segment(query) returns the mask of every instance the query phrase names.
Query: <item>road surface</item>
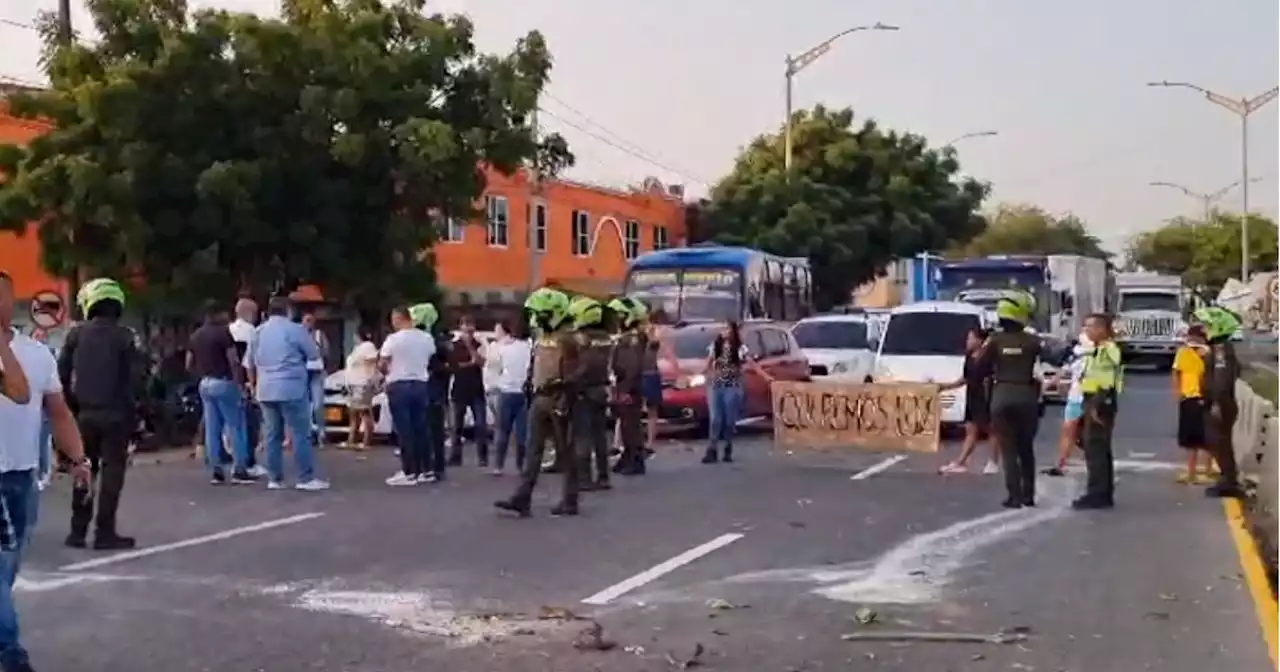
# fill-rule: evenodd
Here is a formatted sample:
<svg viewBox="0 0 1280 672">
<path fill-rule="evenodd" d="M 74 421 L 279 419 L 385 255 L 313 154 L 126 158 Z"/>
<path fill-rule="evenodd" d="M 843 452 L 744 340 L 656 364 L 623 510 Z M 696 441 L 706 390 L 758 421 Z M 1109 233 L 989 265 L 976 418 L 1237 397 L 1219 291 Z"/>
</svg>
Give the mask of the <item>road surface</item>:
<svg viewBox="0 0 1280 672">
<path fill-rule="evenodd" d="M 42 519 L 17 589 L 24 636 L 38 670 L 209 672 L 401 672 L 430 669 L 476 672 L 652 671 L 689 668 L 696 651 L 702 669 L 771 672 L 829 670 L 1163 672 L 1274 670 L 1222 504 L 1204 499 L 1196 488 L 1174 485 L 1173 411 L 1164 377 L 1130 376 L 1117 439 L 1121 470 L 1117 510 L 1074 514 L 1067 506 L 1081 479 L 1043 479 L 1037 509 L 1003 511 L 999 476 L 937 476 L 945 455 L 916 456 L 771 454 L 765 436 L 742 441 L 735 465 L 703 466 L 693 445 L 665 445 L 650 475 L 586 499 L 579 519 L 547 517 L 550 494 L 540 493 L 534 519 L 499 518 L 489 506 L 515 484 L 466 467 L 441 486 L 389 490 L 381 481 L 395 466 L 390 454 L 327 453 L 323 465 L 336 486 L 329 493 L 270 492 L 258 487 L 209 487 L 197 465 L 184 459 L 133 469 L 122 511 L 123 528 L 145 544 L 133 554 L 111 555 L 65 549 L 67 483 L 44 494 Z M 883 635 L 891 632 L 1011 635 L 1015 642 L 845 641 L 845 633 Z M 600 624 L 609 652 L 574 648 L 592 622 Z M 1041 434 L 1039 457 L 1050 460 L 1059 412 L 1051 409 Z"/>
</svg>

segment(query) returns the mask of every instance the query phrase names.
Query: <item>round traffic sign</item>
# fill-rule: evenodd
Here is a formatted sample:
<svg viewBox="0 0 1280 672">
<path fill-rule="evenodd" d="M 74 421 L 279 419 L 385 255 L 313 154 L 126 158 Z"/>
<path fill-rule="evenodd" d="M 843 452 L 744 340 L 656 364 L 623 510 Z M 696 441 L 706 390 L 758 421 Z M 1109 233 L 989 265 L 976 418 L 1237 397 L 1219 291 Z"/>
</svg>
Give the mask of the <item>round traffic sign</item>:
<svg viewBox="0 0 1280 672">
<path fill-rule="evenodd" d="M 36 326 L 47 329 L 59 326 L 66 319 L 66 305 L 61 295 L 53 291 L 46 290 L 36 294 L 32 300 L 30 308 L 30 317 Z"/>
</svg>

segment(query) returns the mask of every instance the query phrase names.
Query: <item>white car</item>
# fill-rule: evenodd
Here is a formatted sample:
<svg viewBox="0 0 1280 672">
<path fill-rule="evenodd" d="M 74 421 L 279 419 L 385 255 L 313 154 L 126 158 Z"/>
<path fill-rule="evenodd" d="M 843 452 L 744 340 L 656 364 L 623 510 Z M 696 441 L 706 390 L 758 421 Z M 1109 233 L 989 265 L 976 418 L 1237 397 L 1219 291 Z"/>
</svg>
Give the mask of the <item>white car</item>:
<svg viewBox="0 0 1280 672">
<path fill-rule="evenodd" d="M 345 382 L 345 371 L 339 370 L 326 377 L 324 386 L 326 435 L 346 436 L 349 432 L 350 420 L 348 405 L 349 391 Z M 395 434 L 385 391 L 379 393 L 373 398 L 374 432 L 375 439 L 387 440 Z M 494 339 L 494 333 L 476 331 L 475 335 L 484 347 Z M 464 426 L 471 426 L 474 421 L 469 411 L 466 416 Z M 454 331 L 451 338 L 455 343 L 460 337 L 460 332 Z"/>
<path fill-rule="evenodd" d="M 874 337 L 873 328 L 868 317 L 859 311 L 846 314 L 823 315 L 802 319 L 791 327 L 791 333 L 809 362 L 811 377 L 846 380 L 859 383 L 870 381 L 874 373 L 875 355 L 872 344 Z"/>
<path fill-rule="evenodd" d="M 892 311 L 879 344 L 873 375 L 876 382 L 918 382 L 947 383 L 958 380 L 963 376 L 966 340 L 969 330 L 986 327 L 984 308 L 970 303 L 927 301 L 897 307 Z M 964 423 L 966 402 L 963 388 L 940 393 L 941 420 L 944 425 L 958 425 Z"/>
</svg>

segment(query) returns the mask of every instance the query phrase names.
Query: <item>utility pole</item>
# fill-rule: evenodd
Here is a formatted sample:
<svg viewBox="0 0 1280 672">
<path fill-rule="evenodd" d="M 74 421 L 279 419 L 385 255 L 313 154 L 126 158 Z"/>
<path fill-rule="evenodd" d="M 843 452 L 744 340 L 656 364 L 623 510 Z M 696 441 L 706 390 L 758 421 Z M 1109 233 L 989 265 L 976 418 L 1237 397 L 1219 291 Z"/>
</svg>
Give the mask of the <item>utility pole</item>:
<svg viewBox="0 0 1280 672">
<path fill-rule="evenodd" d="M 1202 93 L 1207 100 L 1228 110 L 1239 117 L 1241 122 L 1241 178 L 1239 182 L 1242 190 L 1241 247 L 1241 281 L 1247 284 L 1249 280 L 1249 246 L 1248 235 L 1250 210 L 1249 205 L 1249 182 L 1248 135 L 1248 117 L 1280 95 L 1280 87 L 1275 87 L 1252 98 L 1233 99 L 1194 84 L 1183 82 L 1160 81 L 1147 83 L 1151 87 L 1176 88 L 1186 88 Z"/>
<path fill-rule="evenodd" d="M 1170 188 L 1180 191 L 1186 195 L 1196 199 L 1201 203 L 1203 210 L 1203 222 L 1207 225 L 1212 223 L 1212 210 L 1213 204 L 1220 200 L 1235 188 L 1246 183 L 1238 180 L 1213 192 L 1204 193 L 1195 191 L 1179 184 L 1167 182 L 1151 182 L 1148 186 Z M 1253 178 L 1249 181 L 1253 183 L 1261 182 L 1262 178 Z"/>
<path fill-rule="evenodd" d="M 540 280 L 540 271 L 542 251 L 538 249 L 536 218 L 538 207 L 538 202 L 542 193 L 541 176 L 536 155 L 529 169 L 529 192 L 528 206 L 526 210 L 527 245 L 529 257 L 529 270 L 527 284 L 527 292 L 531 294 L 537 287 Z M 531 116 L 532 133 L 536 144 L 540 133 L 538 110 L 536 103 Z"/>
<path fill-rule="evenodd" d="M 793 103 L 793 81 L 796 74 L 828 52 L 835 41 L 851 33 L 870 30 L 883 31 L 898 31 L 898 27 L 877 22 L 876 24 L 853 27 L 838 33 L 795 57 L 788 54 L 785 58 L 785 105 L 784 140 L 784 171 L 789 177 L 792 161 L 792 125 Z"/>
<path fill-rule="evenodd" d="M 59 0 L 57 14 L 57 35 L 58 45 L 60 49 L 69 47 L 72 43 L 74 38 L 71 15 L 71 0 Z M 78 266 L 74 266 L 67 281 L 67 292 L 68 296 L 64 299 L 67 306 L 67 314 L 74 316 L 78 303 L 77 298 L 80 290 L 82 269 Z"/>
</svg>

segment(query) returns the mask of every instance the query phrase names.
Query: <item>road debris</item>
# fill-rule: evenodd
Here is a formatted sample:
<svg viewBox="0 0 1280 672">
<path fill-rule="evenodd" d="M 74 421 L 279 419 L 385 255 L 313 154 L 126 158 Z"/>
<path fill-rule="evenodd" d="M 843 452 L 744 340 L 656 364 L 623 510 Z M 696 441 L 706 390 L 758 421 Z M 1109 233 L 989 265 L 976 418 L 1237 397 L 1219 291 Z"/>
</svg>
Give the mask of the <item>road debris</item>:
<svg viewBox="0 0 1280 672">
<path fill-rule="evenodd" d="M 561 620 L 565 621 L 586 620 L 568 609 L 563 607 L 555 606 L 547 606 L 545 605 L 539 608 L 538 620 Z"/>
<path fill-rule="evenodd" d="M 1008 644 L 1027 640 L 1027 634 L 1020 632 L 1002 632 L 990 634 L 953 632 L 907 631 L 869 630 L 853 633 L 848 633 L 841 636 L 842 641 L 874 641 L 907 642 L 961 643 Z"/>
<path fill-rule="evenodd" d="M 572 644 L 575 649 L 586 651 L 608 651 L 616 648 L 616 643 L 603 638 L 603 628 L 598 622 L 592 621 L 589 625 L 581 630 L 574 638 Z"/>
<path fill-rule="evenodd" d="M 674 654 L 668 653 L 666 657 L 667 661 L 674 669 L 685 670 L 702 667 L 703 665 L 702 657 L 705 652 L 704 646 L 700 643 L 695 643 L 695 648 L 693 654 L 689 658 L 681 660 L 676 658 Z"/>
<path fill-rule="evenodd" d="M 854 613 L 854 620 L 861 625 L 870 625 L 876 623 L 878 619 L 878 613 L 867 607 L 861 607 Z"/>
<path fill-rule="evenodd" d="M 708 608 L 715 611 L 724 611 L 749 608 L 749 605 L 741 604 L 735 604 L 722 598 L 712 598 L 706 602 L 707 609 Z"/>
</svg>

